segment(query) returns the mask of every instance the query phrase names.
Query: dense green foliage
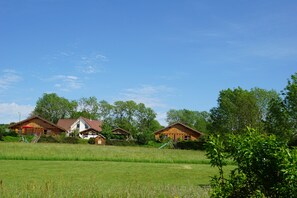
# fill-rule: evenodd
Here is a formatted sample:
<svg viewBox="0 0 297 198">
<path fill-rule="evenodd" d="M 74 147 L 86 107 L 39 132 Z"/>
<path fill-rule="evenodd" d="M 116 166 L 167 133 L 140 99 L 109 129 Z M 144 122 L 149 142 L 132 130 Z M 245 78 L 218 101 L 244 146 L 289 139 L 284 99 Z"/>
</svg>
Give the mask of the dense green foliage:
<svg viewBox="0 0 297 198">
<path fill-rule="evenodd" d="M 204 146 L 205 142 L 203 141 L 179 141 L 174 144 L 174 148 L 177 149 L 193 150 L 204 150 Z"/>
<path fill-rule="evenodd" d="M 130 132 L 135 139 L 141 144 L 145 144 L 146 143 L 153 138 L 152 133 L 160 129 L 162 127 L 156 119 L 156 114 L 151 108 L 147 107 L 142 103 L 137 104 L 133 101 L 117 101 L 113 103 L 115 104 L 110 104 L 105 101 L 99 101 L 99 115 L 102 120 L 104 120 L 103 127 L 103 133 L 107 139 L 113 138 L 112 133 L 111 135 L 111 130 L 118 127 L 126 130 Z"/>
<path fill-rule="evenodd" d="M 197 111 L 193 111 L 185 109 L 177 110 L 172 109 L 167 112 L 167 116 L 166 120 L 169 124 L 169 125 L 174 123 L 179 122 L 184 124 L 195 129 L 204 133 L 208 133 L 208 127 L 209 123 L 210 115 L 208 112 L 204 111 L 201 112 Z"/>
<path fill-rule="evenodd" d="M 261 117 L 259 109 L 256 98 L 250 91 L 243 89 L 239 87 L 239 88 L 223 90 L 220 92 L 218 100 L 218 107 L 211 109 L 212 132 L 217 132 L 223 134 L 232 132 L 233 133 L 241 133 L 247 126 L 251 127 L 260 128 L 261 126 Z"/>
<path fill-rule="evenodd" d="M 225 137 L 224 140 L 228 144 L 224 144 L 220 136 L 215 137 L 211 137 L 207 144 L 207 155 L 211 161 L 211 165 L 219 168 L 220 175 L 212 178 L 212 197 L 280 197 L 297 197 L 297 154 L 296 149 L 290 150 L 286 144 L 278 139 L 274 135 L 266 136 L 250 128 L 247 132 L 239 135 L 229 135 L 227 140 Z M 226 163 L 226 158 L 231 158 L 237 164 L 237 168 L 232 171 L 228 178 L 225 178 L 223 168 Z"/>
<path fill-rule="evenodd" d="M 69 118 L 74 113 L 77 106 L 77 102 L 75 101 L 70 101 L 65 98 L 61 97 L 54 93 L 50 93 L 50 94 L 45 93 L 41 98 L 39 98 L 37 102 L 34 110 L 32 114 L 40 116 L 45 119 L 54 123 L 57 123 L 59 119 L 65 118 Z"/>
<path fill-rule="evenodd" d="M 288 80 L 288 84 L 282 92 L 281 96 L 271 101 L 269 105 L 268 117 L 266 123 L 266 130 L 271 134 L 275 134 L 280 138 L 291 142 L 292 144 L 297 145 L 297 142 L 291 141 L 296 139 L 297 131 L 297 73 L 293 74 L 290 80 Z"/>
</svg>

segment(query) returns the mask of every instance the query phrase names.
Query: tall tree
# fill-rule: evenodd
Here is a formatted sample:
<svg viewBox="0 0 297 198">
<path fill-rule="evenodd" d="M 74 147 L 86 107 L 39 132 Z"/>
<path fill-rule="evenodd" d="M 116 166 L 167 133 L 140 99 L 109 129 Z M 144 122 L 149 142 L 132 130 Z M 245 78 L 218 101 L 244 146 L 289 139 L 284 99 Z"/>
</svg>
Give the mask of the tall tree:
<svg viewBox="0 0 297 198">
<path fill-rule="evenodd" d="M 292 139 L 294 135 L 297 135 L 297 73 L 296 73 L 290 77 L 292 78 L 288 80 L 288 84 L 282 92 L 283 98 L 279 97 L 271 102 L 269 106 L 268 117 L 265 125 L 268 132 L 271 133 L 276 134 L 277 136 L 286 140 Z"/>
<path fill-rule="evenodd" d="M 72 116 L 73 118 L 77 118 L 81 116 L 84 117 L 91 119 L 98 119 L 99 117 L 98 111 L 99 109 L 99 104 L 96 97 L 93 96 L 93 97 L 86 98 L 84 97 L 80 99 L 79 99 L 77 103 L 78 103 L 77 110 Z"/>
<path fill-rule="evenodd" d="M 269 105 L 270 101 L 279 99 L 278 98 L 278 93 L 274 90 L 268 90 L 255 87 L 251 89 L 251 94 L 255 96 L 256 100 L 256 103 L 259 109 L 261 115 L 261 119 L 264 121 L 265 121 L 268 113 Z"/>
<path fill-rule="evenodd" d="M 243 131 L 248 127 L 252 127 L 258 129 L 262 127 L 261 117 L 256 97 L 250 92 L 239 87 L 232 90 L 233 89 L 222 90 L 219 95 L 218 102 L 218 107 L 211 109 L 211 119 L 212 123 L 211 128 L 212 132 L 226 133 L 230 132 L 235 133 L 239 133 Z"/>
<path fill-rule="evenodd" d="M 35 108 L 32 113 L 32 114 L 40 116 L 56 124 L 58 120 L 62 118 L 68 118 L 72 115 L 75 110 L 77 106 L 77 102 L 75 101 L 70 101 L 63 97 L 59 97 L 56 93 L 49 93 L 51 94 L 44 93 L 42 97 L 37 100 Z"/>
</svg>

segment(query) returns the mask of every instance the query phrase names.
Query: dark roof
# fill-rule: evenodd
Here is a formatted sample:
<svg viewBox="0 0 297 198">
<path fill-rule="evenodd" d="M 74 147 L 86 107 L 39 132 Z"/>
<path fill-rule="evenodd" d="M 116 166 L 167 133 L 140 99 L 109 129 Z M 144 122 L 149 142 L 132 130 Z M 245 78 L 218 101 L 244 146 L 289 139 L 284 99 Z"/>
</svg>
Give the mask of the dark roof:
<svg viewBox="0 0 297 198">
<path fill-rule="evenodd" d="M 26 119 L 19 122 L 13 124 L 8 127 L 10 128 L 14 128 L 25 123 L 31 121 L 29 120 L 38 119 L 52 126 L 61 130 L 61 131 L 65 131 L 65 129 L 45 119 L 39 116 L 35 115 L 33 116 L 32 116 Z"/>
<path fill-rule="evenodd" d="M 163 132 L 163 131 L 173 127 L 177 125 L 180 125 L 190 130 L 195 133 L 197 133 L 201 135 L 203 135 L 203 133 L 192 128 L 186 125 L 179 122 L 175 123 L 174 123 L 162 129 L 155 132 L 153 133 L 156 134 Z"/>
<path fill-rule="evenodd" d="M 113 129 L 112 132 L 114 134 L 125 134 L 129 135 L 131 133 L 129 132 L 128 131 L 121 128 L 115 128 L 117 129 Z M 120 133 L 119 133 L 116 131 L 120 131 Z"/>
<path fill-rule="evenodd" d="M 71 126 L 79 119 L 81 119 L 85 121 L 89 126 L 91 128 L 96 130 L 100 132 L 101 131 L 103 130 L 101 128 L 102 122 L 98 120 L 92 120 L 82 117 L 81 117 L 77 119 L 59 119 L 58 123 L 56 124 L 59 126 L 66 129 L 66 130 L 70 130 Z"/>
<path fill-rule="evenodd" d="M 98 133 L 99 133 L 101 132 L 97 130 L 92 128 L 89 128 L 87 129 L 78 133 L 82 134 L 85 133 L 89 131 L 94 131 Z"/>
<path fill-rule="evenodd" d="M 96 138 L 99 136 L 105 139 L 106 139 L 105 136 L 101 135 L 103 134 L 98 134 L 98 136 Z"/>
</svg>

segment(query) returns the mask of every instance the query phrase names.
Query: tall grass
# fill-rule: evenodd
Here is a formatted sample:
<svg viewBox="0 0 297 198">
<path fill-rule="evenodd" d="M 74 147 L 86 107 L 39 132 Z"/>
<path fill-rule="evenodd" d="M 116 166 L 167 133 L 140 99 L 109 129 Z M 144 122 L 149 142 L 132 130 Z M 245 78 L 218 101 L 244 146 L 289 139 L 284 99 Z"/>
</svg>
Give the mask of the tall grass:
<svg viewBox="0 0 297 198">
<path fill-rule="evenodd" d="M 198 164 L 208 164 L 209 160 L 205 156 L 205 152 L 201 151 L 178 150 L 166 149 L 135 147 L 104 146 L 88 145 L 54 144 L 53 143 L 47 144 L 38 144 L 16 143 L 0 143 L 0 160 L 29 160 L 68 161 L 105 161 L 128 162 L 164 163 L 175 163 Z"/>
<path fill-rule="evenodd" d="M 192 164 L 133 163 L 129 162 L 125 163 L 109 162 L 71 161 L 32 161 L 28 160 L 24 161 L 4 160 L 0 160 L 0 166 L 2 170 L 0 173 L 0 197 L 207 197 L 209 189 L 207 186 L 211 175 L 217 174 L 217 169 L 213 168 L 208 165 Z"/>
</svg>

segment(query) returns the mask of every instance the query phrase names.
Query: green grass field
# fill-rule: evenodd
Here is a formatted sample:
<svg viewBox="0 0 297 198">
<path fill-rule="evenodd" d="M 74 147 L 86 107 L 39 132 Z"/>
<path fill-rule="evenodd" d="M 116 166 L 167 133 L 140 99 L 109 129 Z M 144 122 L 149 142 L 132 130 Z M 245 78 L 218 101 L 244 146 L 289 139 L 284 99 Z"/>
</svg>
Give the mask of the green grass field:
<svg viewBox="0 0 297 198">
<path fill-rule="evenodd" d="M 0 197 L 208 197 L 208 186 L 210 177 L 217 173 L 217 169 L 210 166 L 204 152 L 166 149 L 162 150 L 153 148 L 101 146 L 89 145 L 49 144 L 2 143 L 0 143 L 0 165 L 1 169 L 0 176 Z M 232 170 L 234 166 L 228 166 L 227 169 Z"/>
</svg>

